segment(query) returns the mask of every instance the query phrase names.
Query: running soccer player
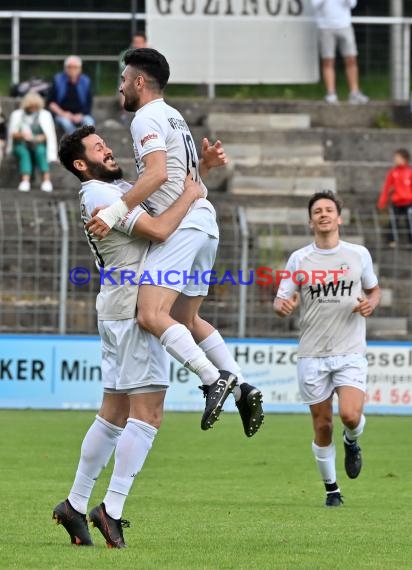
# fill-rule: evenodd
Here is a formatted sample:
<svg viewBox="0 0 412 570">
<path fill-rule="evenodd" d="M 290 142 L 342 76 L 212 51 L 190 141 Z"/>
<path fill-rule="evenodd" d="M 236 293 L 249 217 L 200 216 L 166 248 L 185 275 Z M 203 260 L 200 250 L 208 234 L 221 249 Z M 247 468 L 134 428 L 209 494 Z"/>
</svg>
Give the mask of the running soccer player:
<svg viewBox="0 0 412 570">
<path fill-rule="evenodd" d="M 93 545 L 86 519 L 89 499 L 97 479 L 115 450 L 115 460 L 112 476 L 103 502 L 90 511 L 90 521 L 101 531 L 109 548 L 124 548 L 122 511 L 133 482 L 141 470 L 154 441 L 162 420 L 164 399 L 169 382 L 170 365 L 168 356 L 157 339 L 139 327 L 136 322 L 137 286 L 126 280 L 123 285 L 121 277 L 126 271 L 139 278 L 149 246 L 149 238 L 158 242 L 166 240 L 175 230 L 194 201 L 202 195 L 201 186 L 187 179 L 184 191 L 173 205 L 157 217 L 151 217 L 140 205 L 126 214 L 107 238 L 99 242 L 89 239 L 98 267 L 118 268 L 111 273 L 117 284 L 102 284 L 97 299 L 98 328 L 102 343 L 102 378 L 104 389 L 102 405 L 82 443 L 80 460 L 73 484 L 67 499 L 55 507 L 52 517 L 67 530 L 74 545 Z M 59 154 L 62 164 L 81 180 L 80 200 L 82 221 L 86 222 L 99 204 L 115 202 L 131 185 L 121 179 L 122 173 L 110 150 L 92 126 L 86 126 L 61 139 Z"/>
<path fill-rule="evenodd" d="M 336 391 L 339 403 L 339 414 L 344 426 L 343 439 L 345 454 L 345 469 L 349 478 L 357 478 L 362 468 L 362 458 L 358 440 L 364 429 L 365 421 L 363 410 L 367 375 L 365 318 L 370 316 L 380 302 L 380 291 L 369 251 L 365 247 L 339 240 L 339 227 L 341 223 L 341 204 L 331 191 L 314 193 L 308 203 L 309 223 L 314 232 L 314 243 L 294 252 L 289 259 L 286 268 L 290 273 L 287 279 L 282 280 L 274 302 L 275 313 L 281 317 L 287 317 L 296 309 L 301 301 L 301 330 L 298 352 L 297 372 L 300 391 L 303 402 L 309 405 L 313 420 L 314 436 L 312 448 L 326 491 L 326 507 L 340 506 L 343 501 L 336 477 L 336 450 L 332 439 L 333 423 L 332 399 Z M 303 284 L 297 286 L 299 275 Z M 315 280 L 322 272 L 325 277 Z"/>
<path fill-rule="evenodd" d="M 170 69 L 165 57 L 154 49 L 144 48 L 127 51 L 124 59 L 125 65 L 119 90 L 125 97 L 124 109 L 136 112 L 131 129 L 139 178 L 131 190 L 115 203 L 99 212 L 85 227 L 98 238 L 104 237 L 118 220 L 130 209 L 144 201 L 155 214 L 160 214 L 175 201 L 182 191 L 184 180 L 189 172 L 198 183 L 208 173 L 208 161 L 199 162 L 192 136 L 186 122 L 178 111 L 163 101 L 163 91 L 169 79 Z M 201 424 L 201 429 L 208 430 L 218 418 L 224 402 L 232 390 L 243 423 L 245 434 L 251 438 L 263 423 L 262 396 L 258 389 L 246 383 L 239 366 L 230 353 L 219 332 L 199 316 L 199 310 L 208 290 L 208 283 L 194 279 L 180 279 L 179 283 L 143 284 L 139 288 L 138 307 L 138 319 L 141 326 L 159 338 L 162 344 L 170 354 L 200 377 L 206 402 Z M 215 210 L 206 198 L 197 201 L 174 234 L 163 244 L 156 244 L 150 249 L 145 266 L 145 272 L 155 276 L 160 269 L 163 275 L 170 271 L 187 276 L 204 275 L 213 268 L 219 236 Z M 207 140 L 203 155 L 208 153 Z"/>
</svg>

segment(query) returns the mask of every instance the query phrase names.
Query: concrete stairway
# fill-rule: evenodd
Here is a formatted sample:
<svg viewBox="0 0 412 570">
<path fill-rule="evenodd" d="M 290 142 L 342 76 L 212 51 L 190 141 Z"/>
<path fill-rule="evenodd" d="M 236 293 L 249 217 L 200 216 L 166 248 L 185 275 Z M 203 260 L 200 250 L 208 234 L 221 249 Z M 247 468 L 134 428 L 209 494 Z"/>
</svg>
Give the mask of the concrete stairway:
<svg viewBox="0 0 412 570">
<path fill-rule="evenodd" d="M 345 104 L 332 108 L 321 102 L 195 100 L 191 101 L 181 99 L 170 102 L 180 109 L 189 124 L 198 147 L 204 135 L 221 139 L 231 160 L 230 166 L 214 172 L 207 183 L 222 220 L 236 215 L 235 205 L 247 207 L 251 236 L 250 241 L 255 255 L 259 250 L 273 262 L 273 257 L 280 260 L 291 250 L 308 243 L 310 236 L 306 223 L 306 201 L 313 192 L 324 189 L 337 190 L 345 203 L 344 219 L 350 241 L 366 244 L 379 266 L 385 300 L 375 320 L 369 321 L 370 333 L 374 336 L 405 336 L 412 328 L 410 309 L 411 252 L 407 250 L 386 250 L 383 237 L 376 241 L 376 219 L 355 220 L 353 213 L 360 209 L 371 213 L 394 150 L 399 147 L 412 148 L 412 131 L 403 127 L 412 126 L 407 106 L 394 106 L 387 103 L 375 103 L 362 107 L 351 107 Z M 15 191 L 18 182 L 14 160 L 6 159 L 0 170 L 0 201 L 16 200 L 23 204 L 35 200 L 48 206 L 59 200 L 71 200 L 75 204 L 79 181 L 59 165 L 52 165 L 52 174 L 55 190 L 51 195 L 40 192 L 36 186 L 28 195 Z M 117 122 L 118 110 L 116 98 L 99 98 L 94 105 L 98 131 L 112 149 L 127 179 L 134 180 L 136 175 L 128 127 Z M 233 246 L 237 239 L 235 234 L 228 239 L 229 231 L 223 222 L 220 259 L 224 262 L 235 257 Z M 397 128 L 377 129 L 376 125 L 385 115 Z M 2 103 L 6 116 L 15 105 L 15 101 L 4 99 Z M 89 256 L 87 249 L 79 246 L 78 255 L 85 264 Z M 208 304 L 216 313 L 223 314 L 218 301 L 212 299 Z M 259 299 L 265 313 L 270 299 Z M 31 289 L 31 276 L 27 274 L 27 284 L 24 288 Z M 250 306 L 250 311 L 260 311 L 257 306 Z M 10 249 L 10 264 L 15 250 Z M 262 320 L 262 332 L 268 322 Z M 88 319 L 79 329 L 87 328 Z"/>
</svg>

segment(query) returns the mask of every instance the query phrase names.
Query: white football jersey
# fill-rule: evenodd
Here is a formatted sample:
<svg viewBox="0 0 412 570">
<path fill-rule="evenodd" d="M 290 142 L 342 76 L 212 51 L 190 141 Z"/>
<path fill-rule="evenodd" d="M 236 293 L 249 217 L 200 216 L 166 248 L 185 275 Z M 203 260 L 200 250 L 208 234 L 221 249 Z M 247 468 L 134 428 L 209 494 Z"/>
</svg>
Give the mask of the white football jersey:
<svg viewBox="0 0 412 570">
<path fill-rule="evenodd" d="M 148 103 L 137 111 L 131 125 L 131 131 L 138 175 L 142 173 L 145 169 L 143 158 L 150 153 L 157 151 L 165 151 L 167 155 L 167 162 L 168 180 L 144 202 L 156 216 L 160 214 L 173 204 L 183 191 L 186 176 L 191 173 L 194 180 L 202 184 L 199 173 L 199 161 L 195 145 L 191 134 L 186 122 L 178 111 L 165 103 L 163 99 L 157 99 Z M 214 237 L 218 238 L 219 234 L 216 222 L 216 213 L 211 203 L 206 199 L 199 199 L 194 204 L 179 226 L 179 228 L 196 228 L 206 232 Z"/>
<path fill-rule="evenodd" d="M 99 320 L 118 320 L 134 318 L 136 309 L 138 286 L 128 281 L 126 271 L 130 271 L 129 275 L 136 277 L 131 281 L 138 282 L 142 273 L 149 246 L 149 241 L 132 235 L 133 226 L 139 218 L 145 211 L 142 207 L 138 206 L 127 213 L 113 228 L 105 238 L 99 241 L 86 232 L 87 239 L 96 261 L 96 265 L 99 270 L 101 287 L 96 300 L 96 307 Z M 119 180 L 109 183 L 96 180 L 91 180 L 83 183 L 80 192 L 80 202 L 81 218 L 84 223 L 90 220 L 92 211 L 99 206 L 105 205 L 109 206 L 117 200 L 133 186 L 124 180 Z"/>
<path fill-rule="evenodd" d="M 352 313 L 353 308 L 358 304 L 357 298 L 362 296 L 363 289 L 371 289 L 378 284 L 369 251 L 362 246 L 340 241 L 336 248 L 327 250 L 320 249 L 313 243 L 294 252 L 287 261 L 286 270 L 290 272 L 291 277 L 282 280 L 277 295 L 280 299 L 288 299 L 296 292 L 300 292 L 301 306 L 301 329 L 298 356 L 318 357 L 356 353 L 364 354 L 366 346 L 365 318 L 358 313 Z M 323 285 L 319 280 L 313 281 L 314 270 L 328 273 Z M 294 282 L 306 277 L 305 272 L 309 277 L 308 283 L 300 285 Z M 340 274 L 332 273 L 340 269 Z M 295 281 L 291 278 L 295 273 Z"/>
</svg>

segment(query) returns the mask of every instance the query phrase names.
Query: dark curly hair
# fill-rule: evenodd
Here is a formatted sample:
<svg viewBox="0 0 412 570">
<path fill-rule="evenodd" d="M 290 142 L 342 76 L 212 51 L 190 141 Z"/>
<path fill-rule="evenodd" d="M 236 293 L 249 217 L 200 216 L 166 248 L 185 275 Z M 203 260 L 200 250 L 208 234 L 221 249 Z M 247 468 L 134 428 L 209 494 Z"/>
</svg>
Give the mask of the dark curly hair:
<svg viewBox="0 0 412 570">
<path fill-rule="evenodd" d="M 88 136 L 95 133 L 95 127 L 90 125 L 86 125 L 77 129 L 71 134 L 63 136 L 60 142 L 58 153 L 59 159 L 63 166 L 81 180 L 82 180 L 82 173 L 74 167 L 74 160 L 81 160 L 85 159 L 85 149 L 82 140 Z"/>
</svg>

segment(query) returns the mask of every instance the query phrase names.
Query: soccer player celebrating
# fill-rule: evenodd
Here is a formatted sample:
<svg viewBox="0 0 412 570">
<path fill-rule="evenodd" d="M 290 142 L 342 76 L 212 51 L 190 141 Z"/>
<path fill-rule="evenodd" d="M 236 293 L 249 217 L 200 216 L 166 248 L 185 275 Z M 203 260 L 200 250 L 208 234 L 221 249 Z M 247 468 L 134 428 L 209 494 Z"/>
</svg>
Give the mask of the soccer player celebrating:
<svg viewBox="0 0 412 570">
<path fill-rule="evenodd" d="M 125 97 L 124 108 L 136 113 L 131 125 L 135 156 L 139 176 L 133 188 L 112 205 L 102 210 L 85 225 L 88 231 L 102 239 L 115 223 L 131 209 L 144 201 L 156 215 L 160 214 L 178 198 L 182 191 L 185 178 L 189 172 L 200 184 L 210 167 L 220 163 L 214 148 L 221 143 L 210 146 L 205 138 L 203 145 L 203 161 L 199 162 L 192 136 L 181 114 L 163 101 L 163 91 L 169 79 L 170 71 L 165 57 L 154 49 L 143 48 L 128 51 L 124 58 L 125 66 L 119 91 Z M 249 437 L 255 434 L 263 422 L 262 395 L 258 389 L 246 383 L 239 366 L 233 358 L 218 331 L 199 316 L 199 310 L 208 290 L 208 284 L 193 278 L 174 283 L 142 284 L 139 289 L 138 306 L 138 319 L 141 326 L 159 338 L 168 352 L 200 377 L 206 402 L 201 424 L 202 429 L 208 430 L 218 418 L 224 402 L 232 390 L 243 423 L 245 434 Z M 196 202 L 175 233 L 163 244 L 156 244 L 150 249 L 144 271 L 154 275 L 177 271 L 187 277 L 206 274 L 213 268 L 219 236 L 215 210 L 207 199 L 201 199 Z"/>
<path fill-rule="evenodd" d="M 332 399 L 336 391 L 338 397 L 340 417 L 344 425 L 343 438 L 346 474 L 353 479 L 359 476 L 362 465 L 362 458 L 358 440 L 364 429 L 365 419 L 363 412 L 367 373 L 365 319 L 373 313 L 380 300 L 380 291 L 370 255 L 365 247 L 339 240 L 339 227 L 341 223 L 341 204 L 331 191 L 323 191 L 312 196 L 308 203 L 309 223 L 314 232 L 314 243 L 294 252 L 289 259 L 286 268 L 291 277 L 282 280 L 274 303 L 275 313 L 282 318 L 291 315 L 301 302 L 301 331 L 298 352 L 297 372 L 300 391 L 303 402 L 309 405 L 313 420 L 314 436 L 312 448 L 326 491 L 326 506 L 334 507 L 342 505 L 341 491 L 337 483 L 335 462 L 336 450 L 332 439 L 333 423 Z M 314 276 L 329 275 L 317 281 Z M 310 277 L 306 283 L 306 273 Z M 298 286 L 300 276 L 302 284 Z"/>
<path fill-rule="evenodd" d="M 102 284 L 96 302 L 99 332 L 102 342 L 102 381 L 104 392 L 102 405 L 82 443 L 80 459 L 73 484 L 67 499 L 55 507 L 52 517 L 67 530 L 73 544 L 84 546 L 93 545 L 86 519 L 89 499 L 97 479 L 115 451 L 113 473 L 103 502 L 90 511 L 90 519 L 103 535 L 109 548 L 124 548 L 122 512 L 126 500 L 136 477 L 142 469 L 162 421 L 164 399 L 169 383 L 170 364 L 166 353 L 157 339 L 139 327 L 135 318 L 136 312 L 137 286 L 127 280 L 123 285 L 121 277 L 127 270 L 132 275 L 139 276 L 149 247 L 149 239 L 159 242 L 166 240 L 178 226 L 192 204 L 203 192 L 202 187 L 187 179 L 184 191 L 176 202 L 158 217 L 152 217 L 140 206 L 129 212 L 116 226 L 109 236 L 100 242 L 90 240 L 90 245 L 99 267 L 113 268 L 112 274 L 117 284 Z M 131 187 L 122 177 L 122 173 L 110 149 L 92 126 L 85 126 L 62 138 L 59 155 L 62 164 L 82 182 L 80 201 L 82 219 L 85 223 L 99 204 L 114 202 Z"/>
</svg>

